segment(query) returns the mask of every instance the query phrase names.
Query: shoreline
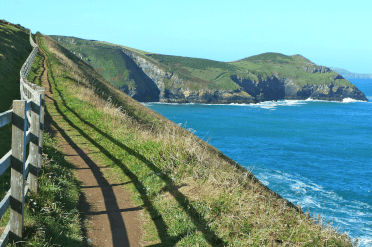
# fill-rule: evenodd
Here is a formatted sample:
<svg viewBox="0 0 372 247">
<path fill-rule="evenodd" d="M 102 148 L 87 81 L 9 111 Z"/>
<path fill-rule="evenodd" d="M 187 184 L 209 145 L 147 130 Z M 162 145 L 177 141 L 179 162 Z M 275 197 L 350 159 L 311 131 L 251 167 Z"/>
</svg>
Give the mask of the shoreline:
<svg viewBox="0 0 372 247">
<path fill-rule="evenodd" d="M 142 105 L 153 104 L 175 105 L 212 105 L 231 106 L 247 106 L 258 105 L 262 105 L 266 103 L 290 102 L 320 102 L 341 103 L 369 103 L 370 101 L 357 100 L 350 98 L 346 98 L 341 101 L 322 100 L 307 98 L 309 99 L 303 100 L 296 100 L 288 99 L 273 101 L 264 101 L 257 103 L 197 103 L 189 102 L 185 103 L 155 102 L 138 102 L 142 104 Z"/>
</svg>

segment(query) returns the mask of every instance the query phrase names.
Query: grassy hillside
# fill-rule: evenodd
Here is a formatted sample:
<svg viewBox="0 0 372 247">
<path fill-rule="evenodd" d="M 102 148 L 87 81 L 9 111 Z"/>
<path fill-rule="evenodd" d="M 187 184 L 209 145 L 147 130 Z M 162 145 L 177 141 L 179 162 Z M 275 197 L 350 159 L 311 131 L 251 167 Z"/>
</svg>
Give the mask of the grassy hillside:
<svg viewBox="0 0 372 247">
<path fill-rule="evenodd" d="M 4 112 L 11 109 L 13 100 L 20 99 L 20 91 L 19 76 L 20 70 L 32 49 L 32 48 L 29 42 L 29 33 L 23 26 L 16 25 L 0 20 L 0 100 L 0 112 Z M 10 125 L 0 128 L 0 158 L 8 152 L 11 148 L 11 137 L 12 133 Z M 0 198 L 2 199 L 10 187 L 10 168 L 4 174 L 0 176 Z M 4 218 L 3 222 L 0 223 L 0 227 L 6 225 L 4 220 L 9 219 L 9 213 Z"/>
<path fill-rule="evenodd" d="M 326 73 L 312 73 L 309 71 L 320 67 L 300 55 L 288 56 L 277 53 L 266 53 L 232 62 L 220 62 L 211 60 L 185 57 L 164 55 L 151 53 L 108 43 L 61 36 L 51 36 L 66 48 L 74 53 L 93 67 L 106 79 L 111 83 L 118 87 L 125 85 L 133 88 L 135 84 L 134 75 L 136 70 L 128 64 L 130 63 L 122 54 L 121 50 L 128 50 L 145 59 L 155 64 L 160 68 L 166 71 L 174 74 L 188 83 L 188 87 L 194 90 L 207 89 L 218 90 L 235 90 L 240 88 L 230 77 L 235 75 L 256 81 L 261 77 L 270 76 L 274 75 L 280 79 L 287 78 L 291 78 L 294 83 L 300 86 L 311 84 L 317 85 L 324 84 L 328 85 L 333 84 L 340 86 L 353 86 L 350 82 L 344 79 L 334 79 L 338 74 L 334 72 Z"/>
<path fill-rule="evenodd" d="M 39 194 L 32 194 L 30 191 L 26 200 L 24 226 L 24 231 L 25 241 L 21 246 L 81 246 L 81 227 L 78 216 L 77 206 L 79 191 L 79 184 L 70 168 L 72 165 L 65 161 L 61 152 L 59 151 L 57 143 L 51 139 L 50 135 L 44 134 L 44 156 L 43 160 L 44 168 L 39 174 Z M 6 111 L 12 108 L 12 101 L 20 99 L 20 94 L 19 73 L 23 64 L 32 50 L 29 40 L 29 30 L 19 25 L 0 20 L 0 112 Z M 0 129 L 0 158 L 11 149 L 11 126 L 5 126 Z M 10 168 L 0 178 L 0 201 L 10 187 Z M 42 57 L 38 55 L 29 76 L 30 80 L 36 82 L 40 73 L 40 64 Z M 0 235 L 8 223 L 10 216 L 9 208 L 0 221 Z M 20 243 L 16 244 L 9 243 L 7 246 L 20 246 Z M 65 190 L 65 196 L 60 196 L 60 190 Z"/>
<path fill-rule="evenodd" d="M 48 73 L 55 101 L 47 106 L 55 114 L 60 114 L 56 124 L 63 124 L 77 132 L 70 138 L 78 138 L 83 142 L 89 143 L 89 149 L 94 150 L 93 157 L 115 170 L 115 175 L 125 187 L 132 190 L 134 201 L 143 209 L 142 218 L 144 225 L 143 245 L 175 246 L 352 246 L 351 240 L 344 234 L 340 234 L 329 226 L 323 226 L 321 218 L 312 218 L 293 205 L 270 190 L 261 183 L 249 172 L 214 148 L 191 133 L 137 102 L 114 87 L 88 65 L 45 35 L 42 39 L 42 45 L 47 53 Z M 215 69 L 224 70 L 220 66 L 215 63 Z M 194 66 L 189 59 L 189 66 Z"/>
<path fill-rule="evenodd" d="M 0 108 L 0 113 L 11 109 L 12 101 L 20 98 L 19 72 L 22 66 L 32 49 L 29 40 L 29 32 L 23 27 L 9 23 L 5 21 L 0 21 L 0 97 L 1 101 Z M 0 158 L 11 149 L 10 141 L 11 135 L 11 130 L 7 127 L 0 128 Z"/>
<path fill-rule="evenodd" d="M 274 75 L 278 78 L 293 78 L 294 83 L 300 86 L 312 84 L 317 85 L 326 84 L 324 85 L 334 84 L 338 86 L 354 86 L 350 82 L 345 79 L 334 79 L 338 74 L 334 72 L 326 73 L 312 73 L 303 69 L 308 67 L 308 70 L 320 68 L 322 67 L 316 65 L 304 57 L 300 55 L 287 56 L 279 53 L 265 53 L 260 55 L 250 57 L 231 63 L 240 68 L 240 71 L 247 71 L 249 76 L 250 72 L 254 74 L 253 76 L 259 75 L 264 76 Z M 255 80 L 255 77 L 251 78 Z"/>
<path fill-rule="evenodd" d="M 124 85 L 127 85 L 131 87 L 135 87 L 134 79 L 136 75 L 136 71 L 130 63 L 123 55 L 119 48 L 111 44 L 102 42 L 85 40 L 76 38 L 67 37 L 53 36 L 62 43 L 63 43 L 65 48 L 72 52 L 79 58 L 83 61 L 90 65 L 95 69 L 106 79 L 116 87 L 120 87 Z"/>
</svg>

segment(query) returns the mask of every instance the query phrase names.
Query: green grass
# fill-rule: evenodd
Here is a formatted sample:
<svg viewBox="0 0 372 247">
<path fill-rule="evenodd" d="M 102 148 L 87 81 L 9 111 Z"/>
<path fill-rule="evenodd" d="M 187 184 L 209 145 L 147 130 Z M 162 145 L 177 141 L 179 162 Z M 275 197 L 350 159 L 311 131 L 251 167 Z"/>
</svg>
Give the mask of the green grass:
<svg viewBox="0 0 372 247">
<path fill-rule="evenodd" d="M 316 68 L 320 66 L 312 65 L 308 64 L 309 61 L 301 57 L 297 57 L 293 56 L 291 57 L 287 56 L 287 59 L 270 59 L 264 60 L 254 59 L 251 62 L 249 59 L 245 59 L 232 63 L 240 68 L 240 71 L 246 71 L 254 77 L 246 77 L 253 80 L 255 80 L 256 75 L 257 76 L 265 78 L 266 77 L 274 74 L 278 79 L 291 78 L 294 83 L 300 86 L 309 85 L 328 85 L 332 84 L 342 86 L 354 87 L 354 85 L 345 79 L 334 79 L 338 74 L 334 72 L 326 73 L 313 73 L 307 72 L 302 68 L 305 67 Z M 283 61 L 278 63 L 275 61 Z M 245 76 L 242 77 L 246 78 Z"/>
<path fill-rule="evenodd" d="M 42 85 L 42 78 L 41 78 L 43 70 L 44 57 L 42 53 L 40 52 L 38 52 L 34 60 L 33 65 L 28 75 L 28 78 L 27 78 L 29 82 L 36 84 L 40 86 Z"/>
<path fill-rule="evenodd" d="M 186 67 L 194 69 L 205 70 L 211 68 L 215 68 L 223 70 L 230 70 L 234 71 L 235 67 L 227 63 L 223 62 L 221 62 L 205 59 L 194 58 L 177 56 L 164 55 L 156 54 L 146 54 L 160 63 L 166 65 L 175 66 L 178 64 L 183 66 Z"/>
<path fill-rule="evenodd" d="M 258 63 L 264 62 L 268 63 L 281 64 L 288 64 L 292 62 L 293 62 L 294 59 L 292 57 L 288 56 L 278 53 L 263 53 L 263 54 L 252 56 L 244 59 L 241 61 L 246 61 Z"/>
<path fill-rule="evenodd" d="M 19 73 L 22 66 L 32 49 L 29 40 L 29 34 L 27 30 L 23 28 L 6 24 L 0 20 L 0 94 L 1 101 L 0 108 L 0 112 L 4 112 L 11 109 L 13 101 L 20 98 Z M 9 126 L 5 126 L 0 129 L 0 158 L 11 149 L 11 129 Z"/>
<path fill-rule="evenodd" d="M 52 36 L 57 39 L 62 38 L 66 49 L 73 51 L 79 56 L 79 54 L 83 54 L 83 61 L 90 65 L 95 69 L 100 72 L 102 76 L 108 80 L 111 83 L 117 87 L 120 87 L 126 85 L 132 88 L 135 86 L 134 81 L 136 77 L 133 65 L 127 60 L 123 54 L 118 48 L 108 44 L 101 42 L 99 43 L 76 38 L 71 38 L 56 36 Z M 72 43 L 72 40 L 75 40 L 75 43 Z"/>
<path fill-rule="evenodd" d="M 20 98 L 19 74 L 22 66 L 31 51 L 31 46 L 29 42 L 29 33 L 25 28 L 11 24 L 7 24 L 3 21 L 0 21 L 0 97 L 1 101 L 0 108 L 1 113 L 6 111 L 12 109 L 13 100 L 16 100 Z M 11 148 L 11 137 L 12 133 L 10 124 L 0 129 L 0 158 L 4 156 Z M 0 198 L 2 199 L 10 188 L 10 168 L 0 176 Z M 9 219 L 9 210 L 2 218 L 0 222 L 0 226 L 4 228 L 7 224 Z"/>
<path fill-rule="evenodd" d="M 97 151 L 92 156 L 94 160 L 99 160 L 100 164 L 112 168 L 117 179 L 123 183 L 131 182 L 124 187 L 131 189 L 135 203 L 143 209 L 144 235 L 143 240 L 146 245 L 158 244 L 162 246 L 267 246 L 291 245 L 300 246 L 352 246 L 350 239 L 331 228 L 323 226 L 320 218 L 313 219 L 261 184 L 254 176 L 217 150 L 184 129 L 165 119 L 127 96 L 108 86 L 106 81 L 84 64 L 75 64 L 74 58 L 65 50 L 48 37 L 43 37 L 43 46 L 46 51 L 49 71 L 48 76 L 52 84 L 54 103 L 48 105 L 48 109 L 61 116 L 55 124 L 75 130 L 71 138 L 74 142 L 85 142 L 90 150 Z M 104 94 L 98 89 L 100 85 L 110 91 Z"/>
<path fill-rule="evenodd" d="M 82 246 L 83 242 L 82 233 L 82 222 L 78 208 L 80 191 L 80 183 L 76 178 L 73 165 L 66 161 L 65 157 L 57 143 L 49 134 L 44 133 L 44 147 L 43 151 L 44 155 L 43 164 L 43 168 L 38 177 L 39 188 L 37 193 L 29 193 L 26 199 L 25 206 L 25 219 L 23 237 L 24 235 L 24 242 L 16 244 L 9 243 L 10 246 Z"/>
</svg>

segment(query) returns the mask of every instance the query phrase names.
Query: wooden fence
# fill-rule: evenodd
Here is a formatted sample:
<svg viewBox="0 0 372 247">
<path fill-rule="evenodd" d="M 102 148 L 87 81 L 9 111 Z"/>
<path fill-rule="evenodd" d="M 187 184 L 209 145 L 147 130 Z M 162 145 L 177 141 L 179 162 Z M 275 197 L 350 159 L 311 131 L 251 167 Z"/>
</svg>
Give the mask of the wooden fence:
<svg viewBox="0 0 372 247">
<path fill-rule="evenodd" d="M 10 189 L 0 203 L 0 219 L 10 206 L 10 219 L 0 238 L 0 247 L 5 246 L 9 239 L 17 241 L 22 239 L 24 216 L 24 208 L 25 200 L 28 190 L 37 192 L 38 182 L 38 172 L 41 168 L 42 164 L 42 152 L 44 121 L 45 93 L 45 89 L 29 82 L 27 77 L 35 57 L 38 51 L 38 47 L 32 39 L 30 31 L 30 42 L 33 49 L 20 71 L 20 88 L 21 100 L 13 100 L 13 109 L 0 114 L 0 128 L 12 123 L 12 137 L 11 150 L 0 159 L 0 176 L 10 167 L 11 173 Z"/>
</svg>

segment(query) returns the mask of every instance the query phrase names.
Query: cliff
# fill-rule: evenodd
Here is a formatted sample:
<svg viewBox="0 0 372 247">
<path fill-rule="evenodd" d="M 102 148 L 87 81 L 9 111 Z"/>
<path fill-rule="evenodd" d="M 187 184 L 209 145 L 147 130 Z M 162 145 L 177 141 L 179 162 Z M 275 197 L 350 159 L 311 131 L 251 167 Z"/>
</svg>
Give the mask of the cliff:
<svg viewBox="0 0 372 247">
<path fill-rule="evenodd" d="M 127 47 L 96 41 L 85 40 L 71 37 L 57 36 L 51 36 L 62 45 L 94 68 L 110 82 L 136 100 L 143 102 L 194 103 L 227 103 L 254 103 L 266 101 L 289 99 L 304 100 L 309 98 L 321 100 L 341 101 L 346 98 L 367 101 L 365 95 L 351 83 L 338 74 L 327 67 L 317 65 L 300 55 L 287 56 L 279 53 L 266 53 L 227 63 L 203 59 L 163 55 L 146 52 Z"/>
</svg>

